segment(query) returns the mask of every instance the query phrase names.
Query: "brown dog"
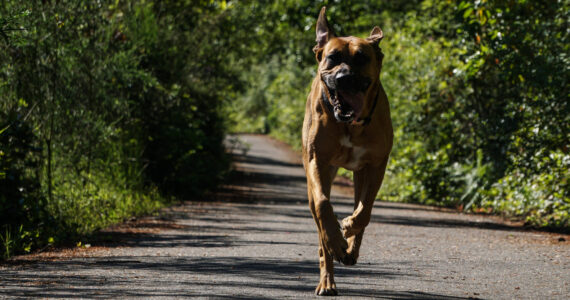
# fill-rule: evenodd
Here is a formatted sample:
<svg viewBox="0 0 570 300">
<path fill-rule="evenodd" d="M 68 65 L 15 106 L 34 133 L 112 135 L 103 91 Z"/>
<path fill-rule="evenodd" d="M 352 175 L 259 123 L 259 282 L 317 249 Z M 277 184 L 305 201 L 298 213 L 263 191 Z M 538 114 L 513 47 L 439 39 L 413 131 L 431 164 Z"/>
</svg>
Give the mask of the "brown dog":
<svg viewBox="0 0 570 300">
<path fill-rule="evenodd" d="M 307 177 L 309 205 L 319 233 L 320 281 L 316 289 L 316 295 L 337 295 L 333 271 L 333 258 L 347 265 L 356 264 L 364 229 L 369 223 L 374 200 L 381 185 L 392 146 L 393 132 L 387 98 L 379 79 L 383 55 L 378 45 L 383 36 L 381 29 L 375 26 L 369 37 L 365 39 L 354 37 L 336 37 L 328 25 L 323 6 L 319 16 L 316 27 L 317 44 L 314 49 L 318 63 L 318 73 L 312 83 L 312 88 L 307 101 L 302 135 L 303 151 L 303 162 Z M 332 182 L 339 166 L 354 171 L 355 199 L 354 212 L 343 221 L 340 227 L 330 202 L 330 194 Z"/>
</svg>

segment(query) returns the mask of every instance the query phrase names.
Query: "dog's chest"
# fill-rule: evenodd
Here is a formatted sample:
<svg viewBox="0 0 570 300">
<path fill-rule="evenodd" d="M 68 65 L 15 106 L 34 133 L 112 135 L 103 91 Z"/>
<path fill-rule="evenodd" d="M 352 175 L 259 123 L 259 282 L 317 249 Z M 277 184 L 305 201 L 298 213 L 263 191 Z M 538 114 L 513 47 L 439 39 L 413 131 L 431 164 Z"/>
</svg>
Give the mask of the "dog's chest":
<svg viewBox="0 0 570 300">
<path fill-rule="evenodd" d="M 353 144 L 350 140 L 349 136 L 343 136 L 339 141 L 341 146 L 338 153 L 337 157 L 335 157 L 334 164 L 349 170 L 357 170 L 366 164 L 366 158 L 368 155 L 368 150 L 364 147 L 358 146 Z"/>
</svg>

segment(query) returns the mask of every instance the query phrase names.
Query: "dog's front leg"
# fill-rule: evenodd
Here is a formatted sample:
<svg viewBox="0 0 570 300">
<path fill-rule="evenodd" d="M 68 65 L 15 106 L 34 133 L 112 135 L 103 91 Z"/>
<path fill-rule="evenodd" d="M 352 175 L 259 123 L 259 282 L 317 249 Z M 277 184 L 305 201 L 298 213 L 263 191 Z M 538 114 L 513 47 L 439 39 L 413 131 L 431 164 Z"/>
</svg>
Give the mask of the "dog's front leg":
<svg viewBox="0 0 570 300">
<path fill-rule="evenodd" d="M 320 279 L 315 291 L 316 295 L 328 296 L 337 295 L 336 286 L 334 279 L 333 255 L 338 259 L 344 259 L 346 256 L 347 242 L 342 236 L 338 222 L 333 212 L 330 202 L 330 193 L 333 176 L 336 172 L 336 168 L 333 168 L 324 164 L 319 166 L 316 160 L 314 159 L 305 165 L 307 177 L 309 205 L 319 233 L 319 257 Z"/>
<path fill-rule="evenodd" d="M 387 162 L 387 157 L 380 166 L 367 166 L 360 170 L 354 172 L 355 196 L 354 213 L 342 220 L 342 228 L 344 237 L 348 239 L 349 246 L 347 256 L 343 263 L 350 265 L 355 264 L 359 255 L 359 251 L 365 227 L 370 223 L 371 213 L 375 198 L 383 180 Z"/>
<path fill-rule="evenodd" d="M 324 249 L 337 260 L 342 261 L 346 255 L 346 251 L 348 245 L 340 230 L 340 226 L 336 217 L 334 214 L 332 206 L 330 202 L 330 194 L 333 177 L 331 173 L 334 169 L 326 163 L 322 163 L 314 158 L 308 163 L 307 176 L 309 187 L 309 200 L 312 213 L 318 228 L 319 234 L 323 244 Z"/>
<path fill-rule="evenodd" d="M 315 294 L 321 296 L 335 296 L 338 294 L 336 290 L 336 285 L 334 279 L 334 275 L 333 258 L 325 248 L 323 245 L 323 240 L 316 213 L 315 207 L 315 203 L 313 199 L 312 187 L 311 182 L 308 175 L 308 195 L 310 208 L 315 221 L 317 224 L 318 233 L 319 237 L 319 249 L 318 247 L 319 260 L 320 276 L 319 283 L 315 290 Z"/>
<path fill-rule="evenodd" d="M 336 285 L 334 279 L 334 273 L 333 260 L 332 256 L 328 252 L 323 245 L 322 239 L 319 233 L 319 247 L 318 251 L 319 255 L 320 281 L 315 290 L 315 294 L 321 296 L 335 296 L 338 294 L 336 289 Z"/>
</svg>

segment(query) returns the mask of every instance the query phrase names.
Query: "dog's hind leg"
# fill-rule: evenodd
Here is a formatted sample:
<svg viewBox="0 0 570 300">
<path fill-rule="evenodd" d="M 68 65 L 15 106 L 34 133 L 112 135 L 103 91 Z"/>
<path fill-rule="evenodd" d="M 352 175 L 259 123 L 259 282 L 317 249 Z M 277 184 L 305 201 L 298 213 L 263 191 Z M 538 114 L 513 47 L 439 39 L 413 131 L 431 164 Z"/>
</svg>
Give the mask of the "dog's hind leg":
<svg viewBox="0 0 570 300">
<path fill-rule="evenodd" d="M 363 228 L 360 232 L 348 238 L 347 239 L 347 240 L 349 247 L 347 250 L 347 254 L 343 260 L 341 261 L 345 265 L 353 265 L 357 263 L 357 260 L 359 256 L 359 251 L 361 244 L 362 238 L 364 233 L 364 229 Z"/>
<path fill-rule="evenodd" d="M 347 253 L 347 257 L 342 262 L 347 265 L 352 265 L 356 263 L 359 254 L 359 250 L 365 228 L 370 221 L 372 208 L 378 191 L 381 185 L 384 175 L 387 162 L 387 157 L 380 166 L 368 166 L 358 171 L 354 171 L 355 195 L 354 213 L 342 220 L 342 225 L 343 235 L 348 241 L 349 247 Z"/>
</svg>

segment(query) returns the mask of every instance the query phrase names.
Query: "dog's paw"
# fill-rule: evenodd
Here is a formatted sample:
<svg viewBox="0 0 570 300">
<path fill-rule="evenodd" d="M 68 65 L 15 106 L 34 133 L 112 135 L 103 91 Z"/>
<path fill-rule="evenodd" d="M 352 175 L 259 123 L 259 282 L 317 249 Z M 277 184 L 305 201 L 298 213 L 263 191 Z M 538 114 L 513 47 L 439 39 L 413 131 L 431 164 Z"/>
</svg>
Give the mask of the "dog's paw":
<svg viewBox="0 0 570 300">
<path fill-rule="evenodd" d="M 359 251 L 362 239 L 363 234 L 363 230 L 362 230 L 358 233 L 348 238 L 347 239 L 347 240 L 349 247 L 347 250 L 347 255 L 340 261 L 345 265 L 353 265 L 357 263 L 357 260 L 359 256 Z"/>
<path fill-rule="evenodd" d="M 317 291 L 314 293 L 318 296 L 336 296 L 338 295 L 338 291 L 337 293 L 336 289 L 321 289 Z"/>
<path fill-rule="evenodd" d="M 328 230 L 324 230 L 322 236 L 323 240 L 322 241 L 327 253 L 331 255 L 335 260 L 340 261 L 345 257 L 348 249 L 348 244 L 347 240 L 343 237 L 342 233 L 338 225 L 338 222 L 335 222 L 335 226 L 330 226 Z"/>
<path fill-rule="evenodd" d="M 336 285 L 332 276 L 325 276 L 321 278 L 321 279 L 315 290 L 315 295 L 320 296 L 334 296 L 338 295 L 338 293 L 336 289 Z"/>
<path fill-rule="evenodd" d="M 352 253 L 347 253 L 340 261 L 345 265 L 350 266 L 355 265 L 357 262 L 357 258 L 359 258 Z"/>
<path fill-rule="evenodd" d="M 357 234 L 359 232 L 358 231 L 353 229 L 353 221 L 351 216 L 344 218 L 341 223 L 341 228 L 344 238 L 348 238 L 353 236 Z"/>
<path fill-rule="evenodd" d="M 347 254 L 348 244 L 346 240 L 341 236 L 339 236 L 339 238 L 333 241 L 329 240 L 325 241 L 326 249 L 329 254 L 336 260 L 340 262 L 344 259 Z"/>
</svg>

